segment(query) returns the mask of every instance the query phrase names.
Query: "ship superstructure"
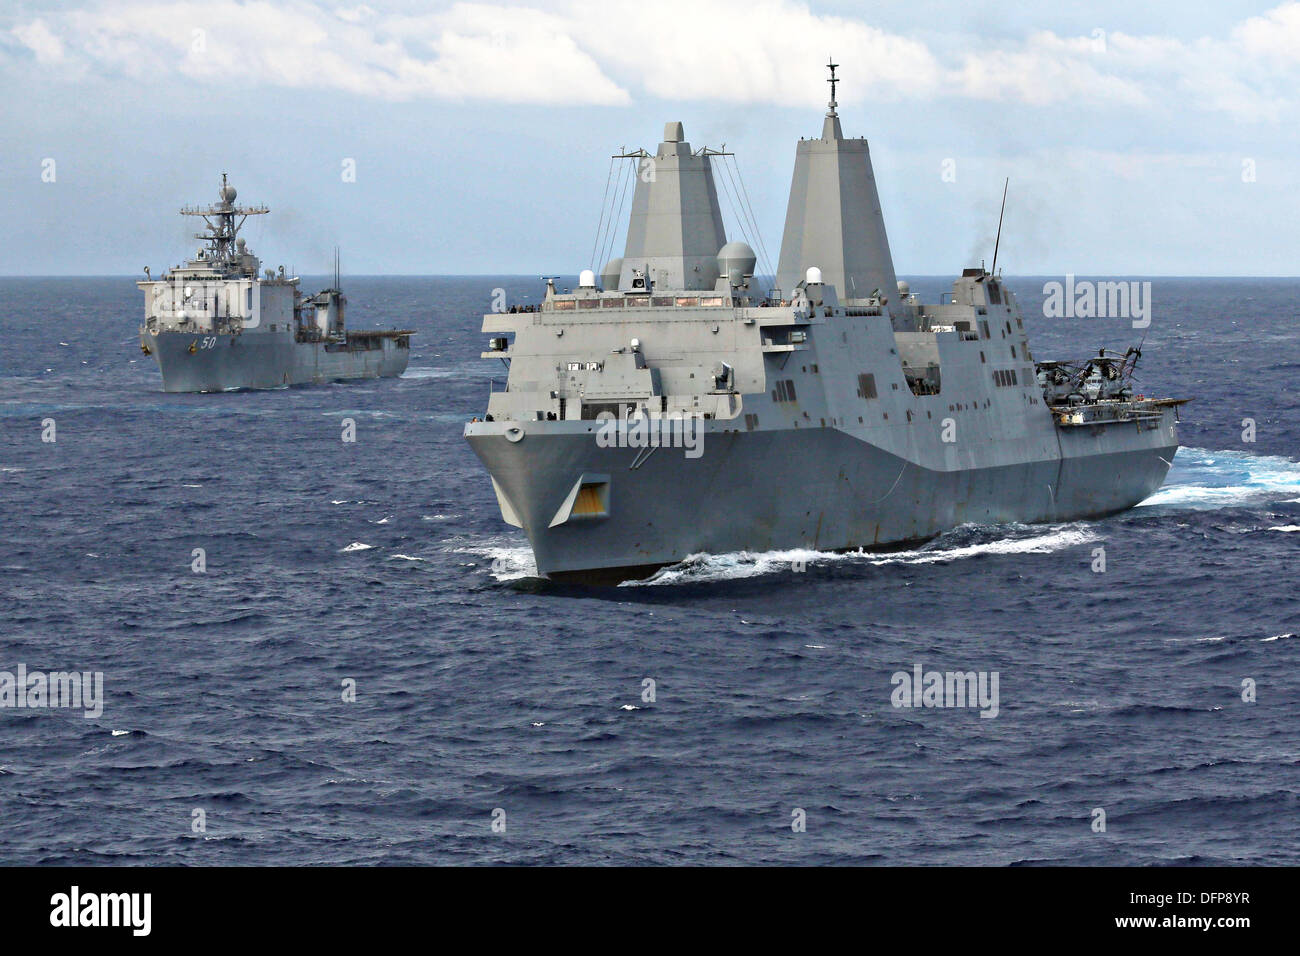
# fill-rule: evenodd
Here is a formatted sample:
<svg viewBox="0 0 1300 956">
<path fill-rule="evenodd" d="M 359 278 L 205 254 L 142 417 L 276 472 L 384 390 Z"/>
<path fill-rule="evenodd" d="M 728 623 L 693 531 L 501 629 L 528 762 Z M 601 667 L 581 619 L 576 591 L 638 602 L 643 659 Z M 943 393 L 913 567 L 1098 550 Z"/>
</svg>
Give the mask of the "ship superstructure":
<svg viewBox="0 0 1300 956">
<path fill-rule="evenodd" d="M 341 293 L 336 258 L 334 286 L 308 297 L 301 292 L 299 277 L 286 275 L 284 268 L 262 272 L 261 262 L 238 233 L 248 217 L 268 214 L 267 206 L 236 206 L 237 192 L 223 173 L 218 202 L 208 206 L 182 208 L 180 214 L 203 219 L 205 229 L 195 235 L 205 243 L 193 258 L 155 279 L 145 270 L 147 278 L 136 285 L 145 292 L 145 319 L 140 329 L 141 350 L 158 361 L 166 392 L 196 392 L 275 387 L 351 379 L 398 376 L 407 368 L 411 330 L 348 330 L 345 321 L 346 298 Z"/>
<path fill-rule="evenodd" d="M 489 471 L 503 519 L 526 531 L 541 574 L 597 582 L 637 577 L 697 553 L 877 548 L 926 539 L 963 523 L 1056 522 L 1103 515 L 1132 507 L 1160 487 L 1176 450 L 1177 401 L 1134 396 L 1129 379 L 1137 355 L 1099 357 L 1077 363 L 1034 363 L 1016 299 L 999 276 L 981 268 L 966 269 L 939 303 L 924 303 L 896 278 L 866 141 L 844 137 L 833 90 L 820 137 L 799 142 L 774 289 L 759 289 L 752 246 L 725 237 L 712 165 L 717 152 L 691 149 L 680 123 L 669 123 L 657 150 L 639 157 L 654 173 L 637 177 L 624 255 L 562 294 L 551 283 L 537 311 L 486 314 L 482 330 L 495 334 L 484 356 L 509 363 L 507 388 L 491 393 L 484 419 L 467 424 L 464 435 Z"/>
</svg>

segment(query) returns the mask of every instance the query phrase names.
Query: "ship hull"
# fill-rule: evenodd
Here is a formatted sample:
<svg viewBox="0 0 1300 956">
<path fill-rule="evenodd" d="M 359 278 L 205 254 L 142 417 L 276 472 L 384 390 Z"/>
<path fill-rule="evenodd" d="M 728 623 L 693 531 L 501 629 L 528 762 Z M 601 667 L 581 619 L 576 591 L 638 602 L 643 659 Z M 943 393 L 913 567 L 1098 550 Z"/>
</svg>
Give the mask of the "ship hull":
<svg viewBox="0 0 1300 956">
<path fill-rule="evenodd" d="M 243 389 L 265 389 L 326 382 L 400 376 L 409 362 L 409 347 L 400 347 L 395 337 L 375 338 L 376 348 L 331 347 L 323 343 L 298 342 L 288 333 L 255 333 L 208 335 L 197 333 L 142 330 L 141 343 L 159 363 L 165 392 L 213 392 Z"/>
<path fill-rule="evenodd" d="M 962 524 L 1040 523 L 1096 518 L 1128 509 L 1153 494 L 1162 484 L 1177 448 L 1174 415 L 1169 409 L 1158 426 L 1139 431 L 1133 424 L 1062 429 L 1058 455 L 1016 462 L 1004 447 L 995 465 L 946 469 L 924 466 L 837 428 L 707 432 L 700 457 L 690 459 L 681 448 L 661 448 L 648 456 L 631 448 L 599 448 L 586 422 L 472 423 L 465 429 L 470 445 L 491 473 L 505 517 L 527 533 L 541 575 L 600 584 L 635 578 L 694 554 L 805 549 L 827 551 L 886 548 L 926 539 Z M 576 484 L 584 478 L 605 481 L 606 515 L 556 522 Z M 508 440 L 505 428 L 523 427 L 523 439 Z"/>
</svg>

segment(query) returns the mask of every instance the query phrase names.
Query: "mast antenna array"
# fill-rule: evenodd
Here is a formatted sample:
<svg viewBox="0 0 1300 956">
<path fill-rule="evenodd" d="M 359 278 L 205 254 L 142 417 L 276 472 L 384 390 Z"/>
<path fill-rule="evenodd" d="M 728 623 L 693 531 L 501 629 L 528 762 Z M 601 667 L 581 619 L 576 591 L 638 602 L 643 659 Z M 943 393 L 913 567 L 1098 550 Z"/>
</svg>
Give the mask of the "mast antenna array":
<svg viewBox="0 0 1300 956">
<path fill-rule="evenodd" d="M 201 217 L 207 226 L 207 232 L 196 233 L 194 237 L 208 243 L 213 258 L 224 261 L 232 259 L 235 254 L 235 242 L 237 235 L 245 220 L 250 216 L 267 214 L 270 210 L 265 206 L 238 206 L 234 204 L 238 192 L 227 182 L 227 174 L 223 172 L 221 188 L 219 192 L 220 201 L 205 207 L 184 207 L 179 211 L 181 215 Z"/>
</svg>

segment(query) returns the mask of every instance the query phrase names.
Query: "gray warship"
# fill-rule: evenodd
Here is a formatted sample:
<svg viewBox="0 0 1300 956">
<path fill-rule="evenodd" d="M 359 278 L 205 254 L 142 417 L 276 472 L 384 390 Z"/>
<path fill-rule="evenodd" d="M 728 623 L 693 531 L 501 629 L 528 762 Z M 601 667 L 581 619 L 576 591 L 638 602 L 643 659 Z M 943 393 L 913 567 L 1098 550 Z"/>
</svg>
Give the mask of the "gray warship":
<svg viewBox="0 0 1300 956">
<path fill-rule="evenodd" d="M 1036 364 L 1015 297 L 995 269 L 966 268 L 939 303 L 922 303 L 895 274 L 866 139 L 843 136 L 831 68 L 831 96 L 820 136 L 798 142 L 774 290 L 758 289 L 753 248 L 725 237 L 712 163 L 723 152 L 690 147 L 680 123 L 668 123 L 656 153 L 627 153 L 652 174 L 637 176 L 623 257 L 581 275 L 572 293 L 549 284 L 539 307 L 484 315 L 483 331 L 493 335 L 483 356 L 508 362 L 507 386 L 490 394 L 484 419 L 468 422 L 463 433 L 489 473 L 503 519 L 527 533 L 541 575 L 590 584 L 638 578 L 697 553 L 886 549 L 920 542 L 965 523 L 1059 522 L 1103 516 L 1130 508 L 1160 488 L 1177 448 L 1178 400 L 1134 395 L 1131 376 L 1141 349 Z"/>
<path fill-rule="evenodd" d="M 248 217 L 269 213 L 265 206 L 236 206 L 237 193 L 223 172 L 218 202 L 206 207 L 183 207 L 181 215 L 203 218 L 206 228 L 195 236 L 206 243 L 194 257 L 154 280 L 146 266 L 146 279 L 136 283 L 145 293 L 145 319 L 140 329 L 140 349 L 157 360 L 166 392 L 211 392 L 242 389 L 259 389 L 362 378 L 395 377 L 408 367 L 410 330 L 348 330 L 345 323 L 346 300 L 340 289 L 336 256 L 334 286 L 309 297 L 300 292 L 299 278 L 286 275 L 283 266 L 260 275 L 261 263 L 237 234 Z"/>
</svg>

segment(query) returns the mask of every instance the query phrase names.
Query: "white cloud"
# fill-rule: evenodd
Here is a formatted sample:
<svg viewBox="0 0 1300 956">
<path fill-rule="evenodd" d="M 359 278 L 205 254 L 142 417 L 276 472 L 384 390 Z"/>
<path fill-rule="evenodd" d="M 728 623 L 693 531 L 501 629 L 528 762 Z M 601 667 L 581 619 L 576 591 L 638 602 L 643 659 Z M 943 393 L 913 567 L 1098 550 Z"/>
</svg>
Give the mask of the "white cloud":
<svg viewBox="0 0 1300 956">
<path fill-rule="evenodd" d="M 1291 66 L 1300 64 L 1300 3 L 1287 3 L 1270 11 L 1264 15 L 1247 19 L 1233 31 L 1233 40 L 1246 55 L 1265 59 Z"/>
<path fill-rule="evenodd" d="M 839 87 L 838 98 L 846 104 L 875 98 L 903 99 L 927 97 L 940 91 L 943 74 L 942 67 L 924 43 L 884 31 L 863 20 L 813 14 L 807 5 L 781 0 L 666 0 L 650 5 L 634 0 L 579 0 L 572 9 L 577 22 L 591 25 L 589 47 L 605 66 L 629 86 L 640 86 L 648 95 L 671 100 L 712 100 L 731 103 L 775 103 L 785 105 L 817 105 L 826 103 L 830 92 L 817 68 L 832 52 L 852 79 Z"/>
<path fill-rule="evenodd" d="M 334 11 L 336 16 L 345 21 L 351 23 L 357 23 L 370 18 L 374 17 L 376 12 L 371 8 L 363 4 L 352 8 L 338 8 Z"/>
<path fill-rule="evenodd" d="M 1036 106 L 1065 102 L 1089 102 L 1102 101 L 1125 106 L 1146 106 L 1150 101 L 1139 82 L 1109 72 L 1110 61 L 1106 60 L 1108 47 L 1103 38 L 1084 37 L 1064 38 L 1046 30 L 1031 35 L 1021 48 L 1012 50 L 991 49 L 965 55 L 954 78 L 957 91 L 970 98 L 1000 101 L 1016 101 Z"/>
<path fill-rule="evenodd" d="M 59 61 L 71 76 L 101 73 L 160 79 L 177 74 L 201 81 L 246 87 L 269 86 L 339 90 L 393 100 L 427 97 L 448 99 L 479 98 L 510 102 L 624 103 L 629 95 L 604 75 L 597 63 L 572 39 L 570 20 L 529 8 L 457 4 L 440 13 L 418 18 L 383 16 L 365 6 L 333 10 L 302 0 L 283 2 L 220 0 L 171 3 L 125 0 L 110 7 L 99 3 L 14 27 L 9 33 L 43 65 Z"/>
<path fill-rule="evenodd" d="M 830 51 L 845 66 L 841 102 L 970 100 L 1030 105 L 1097 104 L 1149 111 L 1166 107 L 1220 112 L 1247 121 L 1278 121 L 1295 109 L 1291 91 L 1300 80 L 1300 3 L 1290 2 L 1239 23 L 1226 35 L 1191 39 L 1095 32 L 1084 37 L 1037 31 L 1016 42 L 993 42 L 974 34 L 926 41 L 873 26 L 868 16 L 827 16 L 796 0 L 530 0 L 494 4 L 448 3 L 430 13 L 388 13 L 363 4 L 337 7 L 312 0 L 217 0 L 164 3 L 157 0 L 89 0 L 79 8 L 14 22 L 0 48 L 0 58 L 34 60 L 36 68 L 71 76 L 187 77 L 197 82 L 339 90 L 391 100 L 423 98 L 550 104 L 626 104 L 641 95 L 663 99 L 812 106 L 825 102 L 827 90 L 809 77 Z"/>
<path fill-rule="evenodd" d="M 12 32 L 15 39 L 34 54 L 38 63 L 46 65 L 60 62 L 64 57 L 64 49 L 62 41 L 52 32 L 43 19 L 37 19 L 28 23 L 15 27 Z"/>
</svg>

